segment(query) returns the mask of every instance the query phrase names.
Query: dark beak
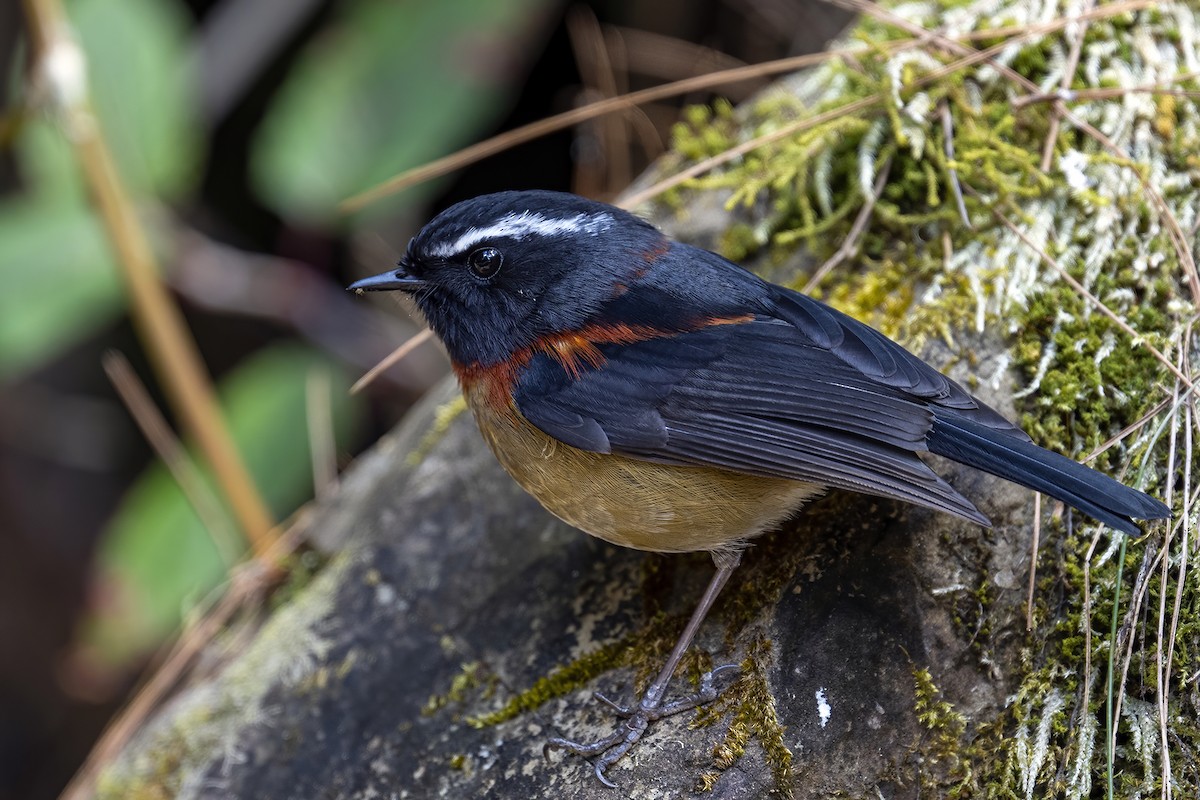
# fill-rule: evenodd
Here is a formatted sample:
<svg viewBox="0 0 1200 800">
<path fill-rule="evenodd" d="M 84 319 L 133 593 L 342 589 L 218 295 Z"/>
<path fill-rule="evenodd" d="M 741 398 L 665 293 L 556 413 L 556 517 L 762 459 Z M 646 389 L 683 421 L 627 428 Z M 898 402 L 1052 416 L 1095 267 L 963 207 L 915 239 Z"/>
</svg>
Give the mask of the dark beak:
<svg viewBox="0 0 1200 800">
<path fill-rule="evenodd" d="M 346 290 L 358 293 L 366 291 L 383 291 L 394 290 L 411 291 L 425 286 L 426 282 L 407 273 L 402 265 L 397 269 L 360 280 L 350 285 Z"/>
</svg>

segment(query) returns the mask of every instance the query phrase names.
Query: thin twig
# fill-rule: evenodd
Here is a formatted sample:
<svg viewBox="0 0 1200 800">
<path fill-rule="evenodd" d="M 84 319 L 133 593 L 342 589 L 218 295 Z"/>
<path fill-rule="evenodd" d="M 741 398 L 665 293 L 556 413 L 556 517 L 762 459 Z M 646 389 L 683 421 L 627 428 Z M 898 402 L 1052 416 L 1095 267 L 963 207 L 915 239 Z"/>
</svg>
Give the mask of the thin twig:
<svg viewBox="0 0 1200 800">
<path fill-rule="evenodd" d="M 764 146 L 825 123 L 882 103 L 881 95 L 874 95 L 847 104 L 820 114 L 793 122 L 772 132 L 747 141 L 720 154 L 704 160 L 641 191 L 622 199 L 620 205 L 625 208 L 633 208 L 652 198 L 722 165 Z"/>
<path fill-rule="evenodd" d="M 163 285 L 152 249 L 114 164 L 111 153 L 87 97 L 85 57 L 70 33 L 69 25 L 58 0 L 24 0 L 38 74 L 47 81 L 56 82 L 51 94 L 64 121 L 64 131 L 75 151 L 92 198 L 102 218 L 130 295 L 131 312 L 142 342 L 176 414 L 211 465 L 217 481 L 257 556 L 271 548 L 274 522 L 234 444 L 220 412 L 213 387 L 180 312 Z M 79 65 L 64 75 L 62 64 Z"/>
<path fill-rule="evenodd" d="M 1115 657 L 1117 648 L 1120 590 L 1122 581 L 1126 547 L 1126 539 L 1122 536 L 1120 543 L 1116 576 L 1114 586 L 1114 593 L 1110 627 L 1110 638 L 1107 661 L 1106 724 L 1106 741 L 1107 787 L 1109 800 L 1114 800 L 1114 771 L 1115 741 L 1119 720 L 1115 715 L 1113 697 L 1113 686 L 1115 675 Z"/>
<path fill-rule="evenodd" d="M 741 68 L 747 66 L 745 62 L 718 50 L 678 38 L 636 28 L 605 25 L 608 35 L 619 37 L 625 44 L 630 72 L 663 80 L 678 80 L 721 70 Z M 764 85 L 760 79 L 747 83 L 747 92 L 738 94 L 745 96 Z"/>
<path fill-rule="evenodd" d="M 698 163 L 678 174 L 667 178 L 623 200 L 621 205 L 626 208 L 633 207 L 758 148 L 819 125 L 882 103 L 883 96 L 876 94 L 797 122 L 792 123 L 763 136 L 758 137 Z M 887 20 L 896 19 L 908 26 L 923 33 L 910 41 L 916 43 L 926 40 L 940 39 L 948 42 L 968 54 L 908 84 L 912 88 L 920 88 L 978 63 L 989 62 L 997 71 L 1025 84 L 1033 85 L 1009 68 L 993 61 L 993 58 L 1011 45 L 1011 41 L 1000 43 L 984 50 L 973 50 L 892 15 L 887 14 Z M 1065 20 L 1056 20 L 1023 29 L 1017 38 L 1027 38 L 1054 30 L 1070 23 Z M 863 9 L 859 9 L 859 0 L 823 0 L 832 4 L 878 15 L 877 6 L 863 2 Z M 1132 4 L 1139 7 L 1149 4 L 1147 0 Z M 1103 6 L 1102 10 L 1110 10 L 1112 6 Z"/>
<path fill-rule="evenodd" d="M 873 210 L 886 186 L 892 163 L 892 158 L 890 155 L 880 167 L 871 195 L 866 198 L 848 234 L 837 251 L 816 270 L 802 289 L 805 294 L 812 292 L 829 273 L 843 261 L 854 256 L 857 251 L 859 240 L 866 229 Z"/>
<path fill-rule="evenodd" d="M 1085 659 L 1084 673 L 1085 679 L 1082 706 L 1086 714 L 1090 701 L 1091 688 L 1094 682 L 1093 678 L 1091 661 L 1092 621 L 1091 615 L 1092 611 L 1090 587 L 1091 565 L 1094 554 L 1104 530 L 1102 526 L 1097 529 L 1085 554 L 1083 573 L 1083 608 L 1081 618 L 1083 622 L 1085 643 L 1084 653 Z"/>
<path fill-rule="evenodd" d="M 1170 758 L 1168 753 L 1167 704 L 1168 689 L 1164 676 L 1166 668 L 1162 657 L 1156 662 L 1156 698 L 1159 712 L 1160 758 L 1164 800 L 1169 796 Z M 1177 380 L 1173 387 L 1173 407 L 1165 475 L 1173 475 L 1178 450 L 1180 385 Z M 1170 558 L 1163 558 L 1160 576 L 1159 607 L 1157 637 L 1159 651 L 1161 655 L 1164 639 L 1163 625 L 1166 612 L 1166 601 L 1169 578 Z M 1170 508 L 1173 504 L 1174 481 L 1168 479 L 1163 500 Z M 1171 526 L 1167 528 L 1162 549 L 1169 553 L 1172 536 Z M 1182 366 L 1184 353 L 1182 348 L 1179 355 Z"/>
<path fill-rule="evenodd" d="M 1141 611 L 1142 604 L 1147 594 L 1151 577 L 1158 565 L 1159 561 L 1166 558 L 1167 552 L 1162 548 L 1148 547 L 1144 553 L 1131 595 L 1130 607 L 1121 626 L 1120 635 L 1114 637 L 1110 652 L 1110 657 L 1119 642 L 1123 641 L 1120 679 L 1117 685 L 1117 692 L 1113 712 L 1114 720 L 1119 720 L 1124 698 L 1128 695 L 1126 690 L 1129 670 L 1132 660 L 1135 637 L 1133 633 L 1135 625 Z M 1116 723 L 1112 731 L 1112 745 L 1115 752 Z M 1119 585 L 1114 600 L 1114 615 L 1119 597 Z M 1124 555 L 1127 538 L 1122 538 L 1121 554 Z"/>
<path fill-rule="evenodd" d="M 874 53 L 871 47 L 856 46 L 719 71 L 682 80 L 594 103 L 517 128 L 399 174 L 342 202 L 340 206 L 343 213 L 354 213 L 370 203 L 414 185 L 449 173 L 516 146 L 573 126 L 601 115 L 675 96 L 802 69 L 836 57 L 850 59 Z M 963 40 L 1012 36 L 1025 38 L 1053 31 L 1066 25 L 1070 21 L 1055 20 L 1033 26 L 1011 26 L 963 34 Z M 1003 42 L 933 73 L 918 85 L 924 85 L 952 72 L 989 59 L 1012 44 Z M 1155 0 L 1129 0 L 1105 5 L 1075 19 L 1101 18 L 1123 14 L 1154 5 Z M 919 45 L 927 36 L 887 43 L 886 48 L 892 52 Z M 852 113 L 862 107 L 846 108 L 843 113 Z"/>
<path fill-rule="evenodd" d="M 302 525 L 298 522 L 288 526 L 284 533 L 274 539 L 264 556 L 232 573 L 229 588 L 208 613 L 182 634 L 163 663 L 138 690 L 130 702 L 110 721 L 83 763 L 60 796 L 59 800 L 87 800 L 93 796 L 97 780 L 104 769 L 121 753 L 155 708 L 159 706 L 195 662 L 205 647 L 212 642 L 239 609 L 246 607 L 257 595 L 278 580 L 280 573 L 269 565 L 278 564 L 295 549 L 300 541 Z M 302 521 L 303 515 L 299 514 L 295 518 Z"/>
<path fill-rule="evenodd" d="M 1041 167 L 1042 172 L 1048 172 L 1052 163 L 1054 148 L 1057 141 L 1062 117 L 1066 110 L 1062 99 L 1056 99 L 1051 110 L 1047 135 L 1043 148 Z M 1087 22 L 1080 22 L 1073 41 L 1064 70 L 1060 86 L 1063 91 L 1069 90 L 1077 69 L 1086 32 Z M 1094 0 L 1086 0 L 1083 7 L 1083 11 L 1090 11 L 1094 4 Z"/>
<path fill-rule="evenodd" d="M 1011 46 L 1010 40 L 987 50 L 979 51 L 917 24 L 866 0 L 823 0 L 833 5 L 854 10 L 891 25 L 917 38 L 927 36 L 949 51 L 966 54 L 964 60 L 986 55 L 985 61 L 1000 74 L 1027 92 L 1040 93 L 1042 89 L 1027 78 L 1006 65 L 991 59 L 993 51 Z M 1140 185 L 1166 223 L 1168 233 L 1190 287 L 1193 303 L 1200 306 L 1200 272 L 1178 219 L 1158 189 L 1137 168 L 1132 170 Z M 1061 116 L 1082 132 L 1101 144 L 1104 148 L 1130 165 L 1134 163 L 1130 155 L 1101 131 L 1063 106 Z M 1040 34 L 1075 23 L 1085 16 L 1061 18 L 1046 24 L 1028 27 L 1029 35 Z M 951 67 L 958 68 L 956 62 L 926 76 L 926 80 L 946 73 Z M 1116 4 L 1102 6 L 1094 11 L 1112 13 Z"/>
<path fill-rule="evenodd" d="M 1180 561 L 1176 582 L 1175 593 L 1165 659 L 1160 659 L 1160 735 L 1161 739 L 1164 798 L 1170 798 L 1171 772 L 1167 733 L 1167 721 L 1173 660 L 1183 595 L 1186 584 L 1192 516 L 1191 468 L 1194 455 L 1192 421 L 1195 399 L 1188 394 L 1184 408 L 1184 479 L 1182 492 Z M 1190 346 L 1192 327 L 1191 322 L 1185 330 L 1181 355 L 1181 364 L 1190 376 Z M 1169 559 L 1165 559 L 1163 569 L 1164 576 L 1159 593 L 1165 597 L 1167 584 L 1166 576 Z M 1172 533 L 1169 529 L 1164 549 L 1168 549 Z M 1168 476 L 1173 475 L 1173 470 L 1168 470 Z M 1173 480 L 1168 479 L 1168 485 L 1173 484 Z M 1160 630 L 1160 648 L 1162 639 Z"/>
<path fill-rule="evenodd" d="M 398 347 L 389 355 L 369 370 L 353 384 L 350 390 L 351 395 L 357 394 L 376 379 L 380 375 L 400 361 L 432 337 L 433 332 L 430 328 L 425 328 L 411 337 Z"/>
<path fill-rule="evenodd" d="M 1133 87 L 1083 89 L 1024 95 L 1011 101 L 1014 108 L 1022 108 L 1034 104 L 1057 101 L 1068 102 L 1085 102 L 1120 98 L 1132 94 L 1147 94 L 1159 96 L 1172 96 L 1193 99 L 1200 98 L 1200 91 L 1164 88 L 1160 83 Z M 1175 83 L 1196 78 L 1196 72 L 1171 76 L 1170 82 Z"/>
<path fill-rule="evenodd" d="M 965 226 L 969 230 L 973 229 L 966 207 L 956 167 L 954 165 L 956 160 L 954 140 L 953 121 L 948 102 L 944 99 L 939 104 L 939 110 L 941 117 L 944 139 L 944 150 L 947 161 L 947 170 L 960 217 Z"/>
<path fill-rule="evenodd" d="M 1139 430 L 1174 402 L 1170 398 L 1166 398 L 1157 404 L 1139 419 L 1126 427 L 1097 447 L 1090 453 L 1081 459 L 1081 463 L 1085 464 L 1093 460 L 1135 432 Z M 1193 391 L 1194 387 L 1187 389 L 1188 395 Z"/>
<path fill-rule="evenodd" d="M 414 185 L 444 175 L 511 148 L 603 115 L 666 98 L 800 69 L 842 56 L 867 54 L 869 47 L 854 47 L 841 50 L 833 50 L 715 72 L 645 89 L 622 96 L 599 101 L 517 128 L 399 174 L 342 202 L 341 209 L 344 213 L 354 213 L 370 203 Z"/>
<path fill-rule="evenodd" d="M 1105 305 L 1055 261 L 1051 256 L 1038 246 L 1006 216 L 992 205 L 990 209 L 994 216 L 1033 251 L 1082 297 L 1095 307 L 1149 352 L 1187 386 L 1192 387 L 1190 380 L 1156 348 L 1152 345 L 1124 320 Z M 979 193 L 967 186 L 967 191 L 979 198 Z"/>
<path fill-rule="evenodd" d="M 646 107 L 630 107 L 624 114 L 630 137 L 638 140 L 647 161 L 652 161 L 661 155 L 666 148 L 660 126 L 663 131 L 677 120 L 677 112 L 667 106 L 662 109 L 669 117 L 661 126 L 651 118 L 651 113 L 660 104 L 653 104 Z M 629 75 L 632 71 L 629 64 L 630 55 L 628 45 L 620 33 L 610 27 L 604 26 L 603 44 L 608 53 L 614 73 L 620 77 L 618 83 L 621 89 L 613 96 L 619 96 L 628 92 Z M 700 74 L 703 70 L 696 69 L 684 74 L 691 75 Z"/>
<path fill-rule="evenodd" d="M 1042 496 L 1040 492 L 1034 492 L 1033 532 L 1031 546 L 1031 560 L 1028 583 L 1026 617 L 1026 631 L 1033 631 L 1033 612 L 1038 553 L 1040 542 L 1041 514 L 1041 502 Z"/>
<path fill-rule="evenodd" d="M 314 497 L 318 500 L 326 499 L 336 491 L 338 483 L 336 445 L 331 402 L 331 378 L 328 368 L 316 367 L 308 372 L 306 383 L 306 414 L 313 478 Z"/>
<path fill-rule="evenodd" d="M 1064 110 L 1064 117 L 1079 129 L 1100 143 L 1113 154 L 1127 163 L 1144 191 L 1158 210 L 1160 215 L 1165 222 L 1172 243 L 1183 269 L 1190 288 L 1194 305 L 1200 306 L 1200 278 L 1195 259 L 1178 219 L 1159 190 L 1139 170 L 1131 168 L 1134 161 L 1130 154 L 1089 123 L 1081 119 L 1069 110 Z"/>
<path fill-rule="evenodd" d="M 1125 2 L 1112 2 L 1062 20 L 1066 24 L 1126 15 L 1136 11 L 1161 5 L 1161 0 L 1125 0 Z M 1018 36 L 1033 28 L 1039 28 L 1040 25 L 1016 24 L 1010 26 L 973 31 L 954 36 L 953 39 L 960 41 L 991 40 Z"/>
<path fill-rule="evenodd" d="M 593 11 L 585 5 L 574 5 L 567 11 L 566 22 L 568 35 L 582 82 L 585 96 L 591 95 L 604 99 L 620 96 L 617 79 L 600 25 Z M 620 114 L 610 114 L 602 117 L 591 126 L 598 138 L 604 178 L 598 187 L 590 185 L 586 176 L 587 163 L 577 159 L 574 191 L 587 196 L 609 196 L 627 185 L 633 176 L 629 156 L 626 120 Z"/>
<path fill-rule="evenodd" d="M 102 357 L 102 365 L 109 379 L 147 441 L 175 480 L 213 542 L 227 568 L 231 567 L 238 561 L 244 545 L 221 504 L 213 494 L 183 446 L 169 426 L 124 355 L 116 351 L 108 351 Z"/>
</svg>

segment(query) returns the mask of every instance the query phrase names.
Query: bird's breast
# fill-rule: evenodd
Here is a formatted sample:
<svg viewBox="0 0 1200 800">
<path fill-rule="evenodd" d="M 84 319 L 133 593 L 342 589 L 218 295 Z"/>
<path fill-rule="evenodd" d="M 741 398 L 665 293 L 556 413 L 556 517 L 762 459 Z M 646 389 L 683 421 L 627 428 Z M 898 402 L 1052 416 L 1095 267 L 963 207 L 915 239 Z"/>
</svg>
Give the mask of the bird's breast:
<svg viewBox="0 0 1200 800">
<path fill-rule="evenodd" d="M 757 477 L 709 467 L 658 464 L 618 455 L 587 452 L 562 443 L 532 425 L 510 404 L 495 403 L 496 392 L 485 380 L 463 381 L 464 393 L 486 442 L 509 474 L 555 516 L 587 533 L 621 546 L 660 552 L 682 552 L 720 549 L 734 545 L 771 527 L 823 489 L 819 486 L 785 479 Z"/>
</svg>

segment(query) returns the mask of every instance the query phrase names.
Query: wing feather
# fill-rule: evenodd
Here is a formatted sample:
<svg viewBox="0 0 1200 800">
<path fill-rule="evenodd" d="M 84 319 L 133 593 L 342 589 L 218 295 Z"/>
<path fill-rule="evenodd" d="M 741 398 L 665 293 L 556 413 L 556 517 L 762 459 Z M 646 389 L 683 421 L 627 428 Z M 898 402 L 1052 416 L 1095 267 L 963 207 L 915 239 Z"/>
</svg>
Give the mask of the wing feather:
<svg viewBox="0 0 1200 800">
<path fill-rule="evenodd" d="M 937 508 L 986 524 L 985 518 L 918 458 L 934 420 L 926 400 L 864 374 L 850 363 L 817 346 L 794 326 L 766 316 L 744 324 L 720 325 L 629 344 L 600 346 L 605 363 L 576 377 L 547 355 L 535 356 L 520 377 L 514 393 L 519 411 L 539 429 L 572 446 L 599 452 L 615 452 L 659 462 L 719 467 L 756 475 L 782 477 L 891 497 Z"/>
</svg>

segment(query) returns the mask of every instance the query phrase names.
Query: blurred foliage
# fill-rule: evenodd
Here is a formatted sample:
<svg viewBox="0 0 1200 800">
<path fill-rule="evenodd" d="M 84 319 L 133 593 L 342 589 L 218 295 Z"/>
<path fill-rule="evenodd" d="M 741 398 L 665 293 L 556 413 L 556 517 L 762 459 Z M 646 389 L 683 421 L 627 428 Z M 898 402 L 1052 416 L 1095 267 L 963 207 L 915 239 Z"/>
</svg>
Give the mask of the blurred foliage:
<svg viewBox="0 0 1200 800">
<path fill-rule="evenodd" d="M 304 49 L 268 105 L 248 165 L 262 200 L 291 228 L 335 226 L 338 203 L 347 196 L 472 140 L 504 111 L 515 68 L 527 58 L 522 46 L 551 0 L 452 0 L 400 4 L 389 0 L 346 0 L 334 6 L 335 16 Z M 11 382 L 32 373 L 108 326 L 125 311 L 124 289 L 105 231 L 89 202 L 72 147 L 57 120 L 30 115 L 12 145 L 23 191 L 0 198 L 0 378 Z M 177 223 L 167 208 L 195 203 L 204 173 L 205 130 L 195 81 L 212 77 L 197 71 L 195 22 L 184 0 L 63 0 L 74 32 L 85 53 L 91 101 L 126 184 L 166 266 Z M 167 470 L 157 463 L 138 480 L 102 537 L 98 604 L 82 642 L 111 665 L 138 659 L 168 636 L 191 606 L 227 578 L 229 567 Z M 277 517 L 283 519 L 312 494 L 304 405 L 305 378 L 316 365 L 333 370 L 316 352 L 285 348 L 266 351 L 246 361 L 221 387 L 225 407 L 243 455 Z M 333 383 L 333 421 L 341 444 L 363 412 L 347 395 L 348 383 L 339 372 Z M 45 102 L 24 59 L 17 59 L 14 84 L 30 110 L 41 110 Z M 391 214 L 418 195 L 412 193 L 372 206 L 369 217 Z M 367 214 L 346 223 L 362 224 Z"/>
<path fill-rule="evenodd" d="M 469 143 L 503 106 L 509 86 L 516 48 L 544 0 L 448 0 L 436 3 L 397 3 L 392 0 L 366 0 L 345 6 L 341 19 L 327 28 L 309 47 L 290 75 L 260 132 L 253 164 L 258 191 L 283 213 L 319 223 L 335 219 L 339 202 L 396 174 Z M 372 205 L 365 213 L 374 216 L 393 212 L 411 196 L 400 195 Z M 429 192 L 430 183 L 415 190 Z"/>
<path fill-rule="evenodd" d="M 18 200 L 0 204 L 0 283 L 5 287 L 0 293 L 0 379 L 10 378 L 42 363 L 117 316 L 124 304 L 120 285 L 101 225 L 89 209 L 77 204 Z"/>
<path fill-rule="evenodd" d="M 175 481 L 161 463 L 155 463 L 134 485 L 106 530 L 99 558 L 100 603 L 85 628 L 84 643 L 105 663 L 122 663 L 153 648 L 179 625 L 180 614 L 225 579 L 228 567 L 212 537 Z M 331 424 L 338 442 L 348 441 L 362 416 L 361 402 L 348 394 L 351 380 L 344 370 L 317 352 L 289 344 L 264 350 L 242 363 L 221 385 L 221 398 L 232 433 L 262 494 L 276 516 L 282 520 L 312 495 L 312 470 L 306 417 L 308 377 L 316 370 L 329 374 Z M 215 492 L 209 470 L 202 470 L 210 490 Z"/>
<path fill-rule="evenodd" d="M 123 299 L 112 254 L 85 196 L 75 159 L 67 139 L 54 127 L 33 121 L 24 126 L 16 142 L 16 159 L 28 192 L 0 201 L 0 315 L 0 379 L 10 378 L 36 367 L 115 318 L 123 310 Z M 78 0 L 67 5 L 71 20 L 87 58 L 93 102 L 126 182 L 136 194 L 175 199 L 191 187 L 198 172 L 198 140 L 186 69 L 186 12 L 173 0 Z"/>
</svg>

